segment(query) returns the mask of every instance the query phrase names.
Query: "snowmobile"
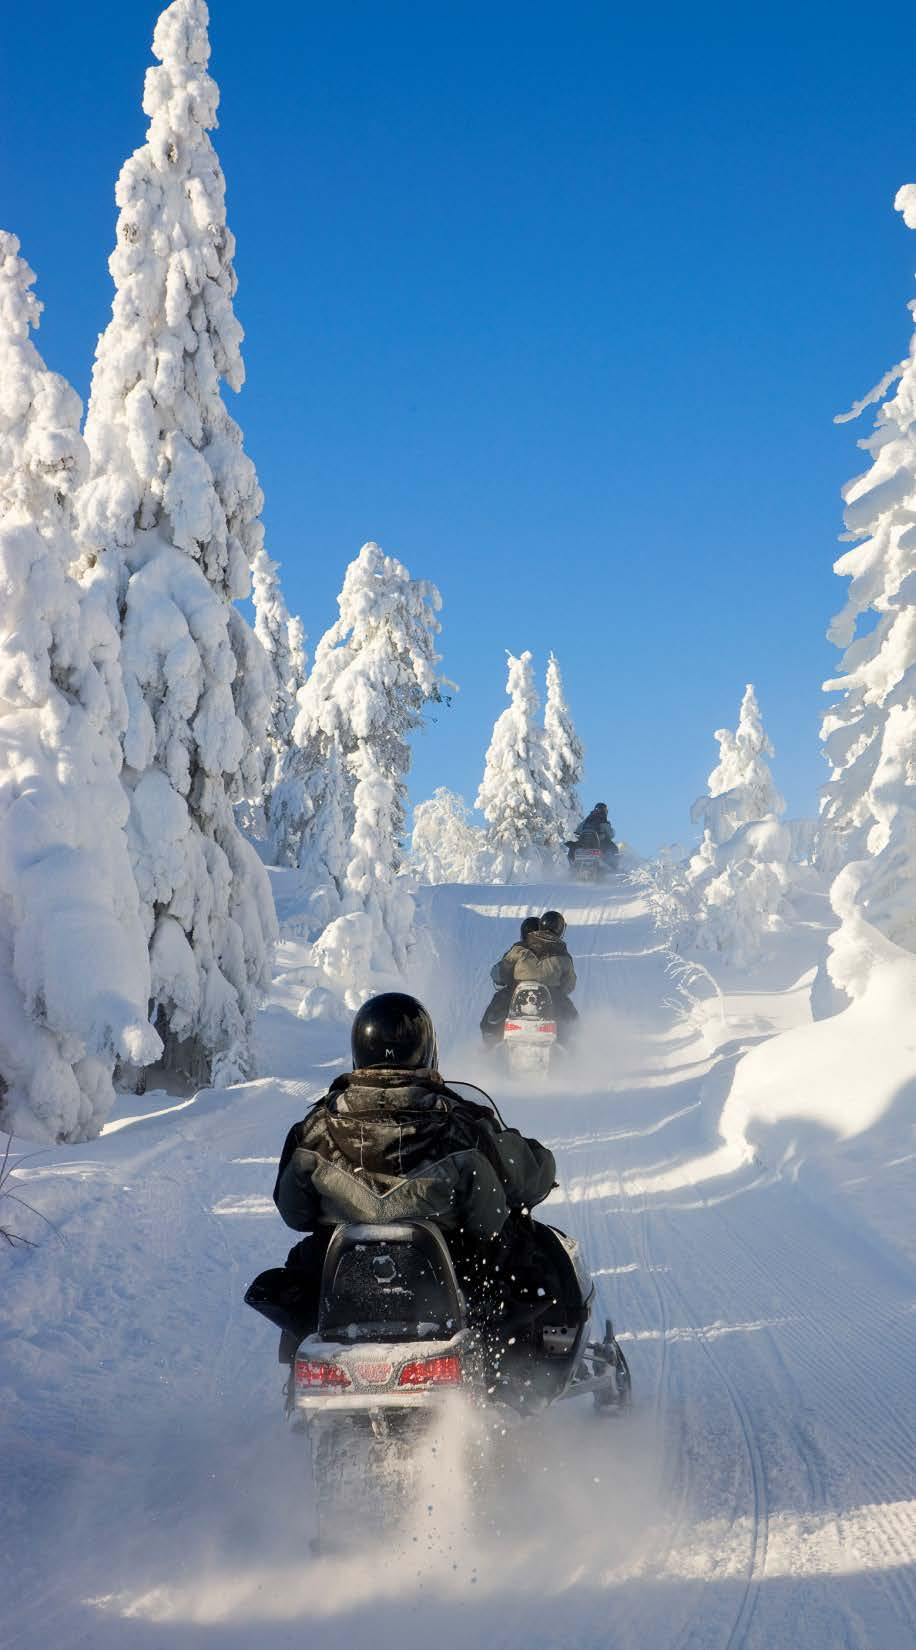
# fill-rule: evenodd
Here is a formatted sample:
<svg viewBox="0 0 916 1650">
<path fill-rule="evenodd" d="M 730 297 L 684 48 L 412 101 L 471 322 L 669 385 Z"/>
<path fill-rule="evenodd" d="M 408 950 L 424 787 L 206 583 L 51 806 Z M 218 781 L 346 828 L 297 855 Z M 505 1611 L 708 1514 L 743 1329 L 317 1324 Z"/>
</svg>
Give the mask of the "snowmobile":
<svg viewBox="0 0 916 1650">
<path fill-rule="evenodd" d="M 515 1077 L 534 1073 L 547 1074 L 558 1035 L 551 994 L 547 985 L 528 981 L 515 985 L 504 1025 L 503 1044 L 510 1073 Z"/>
<path fill-rule="evenodd" d="M 333 1232 L 324 1263 L 317 1330 L 298 1344 L 287 1388 L 287 1413 L 293 1428 L 308 1435 L 317 1499 L 321 1550 L 364 1538 L 367 1523 L 379 1527 L 408 1505 L 422 1473 L 422 1448 L 449 1406 L 463 1400 L 485 1412 L 495 1405 L 507 1419 L 536 1414 L 555 1401 L 591 1394 L 596 1410 L 617 1413 L 630 1402 L 631 1375 L 609 1319 L 599 1340 L 589 1338 L 594 1286 L 582 1263 L 576 1241 L 538 1223 L 538 1242 L 546 1246 L 559 1287 L 555 1298 L 501 1307 L 497 1332 L 471 1310 L 442 1231 L 427 1221 L 388 1225 L 340 1225 Z"/>
<path fill-rule="evenodd" d="M 569 861 L 574 878 L 579 881 L 595 881 L 612 872 L 616 867 L 619 846 L 612 842 L 602 849 L 597 832 L 588 830 L 566 843 Z"/>
</svg>

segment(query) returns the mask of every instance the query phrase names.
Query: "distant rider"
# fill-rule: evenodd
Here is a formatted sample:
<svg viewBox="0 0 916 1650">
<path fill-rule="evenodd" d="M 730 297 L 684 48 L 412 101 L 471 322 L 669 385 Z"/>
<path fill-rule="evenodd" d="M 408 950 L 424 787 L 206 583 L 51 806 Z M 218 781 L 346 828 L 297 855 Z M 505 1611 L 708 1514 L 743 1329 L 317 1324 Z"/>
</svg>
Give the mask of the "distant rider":
<svg viewBox="0 0 916 1650">
<path fill-rule="evenodd" d="M 526 946 L 526 954 L 520 957 L 515 967 L 515 982 L 536 981 L 546 986 L 550 991 L 560 1042 L 569 1041 L 579 1015 L 570 997 L 578 981 L 572 958 L 565 943 L 566 920 L 560 911 L 548 910 L 542 915 L 538 928 L 529 936 Z"/>
<path fill-rule="evenodd" d="M 294 1320 L 299 1327 L 286 1329 L 280 1347 L 281 1361 L 291 1357 L 301 1336 L 314 1327 L 324 1258 L 334 1224 L 430 1220 L 441 1226 L 462 1277 L 492 1276 L 493 1264 L 481 1266 L 481 1254 L 510 1252 L 521 1276 L 538 1264 L 538 1238 L 527 1212 L 549 1195 L 555 1180 L 555 1159 L 546 1147 L 505 1126 L 491 1106 L 478 1104 L 450 1088 L 438 1073 L 436 1036 L 429 1013 L 414 997 L 389 992 L 364 1003 L 354 1018 L 351 1035 L 353 1070 L 337 1077 L 326 1094 L 290 1129 L 280 1159 L 273 1200 L 287 1225 L 307 1236 L 290 1251 L 285 1268 L 260 1275 L 245 1298 L 277 1324 Z"/>
<path fill-rule="evenodd" d="M 518 978 L 516 971 L 519 962 L 525 957 L 530 959 L 529 940 L 540 928 L 541 918 L 530 916 L 522 920 L 520 940 L 513 944 L 491 970 L 491 979 L 497 988 L 482 1017 L 480 1028 L 485 1043 L 494 1042 L 501 1038 L 513 991 Z"/>
<path fill-rule="evenodd" d="M 577 828 L 575 834 L 575 841 L 569 845 L 569 859 L 571 864 L 574 859 L 576 846 L 583 841 L 587 834 L 592 834 L 597 841 L 598 848 L 605 860 L 612 860 L 619 852 L 619 847 L 615 840 L 614 827 L 609 823 L 607 803 L 598 802 Z"/>
</svg>

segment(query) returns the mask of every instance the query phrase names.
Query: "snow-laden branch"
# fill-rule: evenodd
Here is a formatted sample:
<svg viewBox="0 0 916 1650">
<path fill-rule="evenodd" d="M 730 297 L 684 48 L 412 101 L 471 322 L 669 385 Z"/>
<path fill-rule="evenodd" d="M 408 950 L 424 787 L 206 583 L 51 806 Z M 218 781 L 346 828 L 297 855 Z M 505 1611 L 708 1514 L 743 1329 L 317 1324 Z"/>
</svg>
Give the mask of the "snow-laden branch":
<svg viewBox="0 0 916 1650">
<path fill-rule="evenodd" d="M 865 409 L 881 400 L 889 388 L 901 378 L 909 363 L 908 360 L 903 360 L 888 370 L 879 382 L 861 399 L 854 402 L 848 411 L 834 416 L 833 423 L 840 425 L 857 419 Z"/>
</svg>

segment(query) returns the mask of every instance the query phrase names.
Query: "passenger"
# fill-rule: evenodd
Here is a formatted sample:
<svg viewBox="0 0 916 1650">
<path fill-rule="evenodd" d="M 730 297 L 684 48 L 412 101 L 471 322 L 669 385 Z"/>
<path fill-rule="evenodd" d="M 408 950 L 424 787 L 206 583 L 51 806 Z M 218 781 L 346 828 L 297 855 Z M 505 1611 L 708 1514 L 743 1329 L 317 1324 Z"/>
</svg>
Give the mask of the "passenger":
<svg viewBox="0 0 916 1650">
<path fill-rule="evenodd" d="M 495 1043 L 502 1038 L 504 1023 L 508 1012 L 513 990 L 518 978 L 516 969 L 521 960 L 532 955 L 528 943 L 531 936 L 537 932 L 540 926 L 540 918 L 529 916 L 522 921 L 520 940 L 513 944 L 491 970 L 491 979 L 497 988 L 483 1015 L 480 1028 L 485 1044 Z"/>
</svg>

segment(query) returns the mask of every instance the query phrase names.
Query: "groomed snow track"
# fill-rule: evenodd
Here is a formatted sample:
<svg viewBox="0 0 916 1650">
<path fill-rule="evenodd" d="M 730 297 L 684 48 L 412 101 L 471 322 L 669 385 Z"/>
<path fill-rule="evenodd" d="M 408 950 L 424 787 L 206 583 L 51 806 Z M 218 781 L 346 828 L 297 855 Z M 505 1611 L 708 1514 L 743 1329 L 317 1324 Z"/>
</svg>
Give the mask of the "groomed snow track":
<svg viewBox="0 0 916 1650">
<path fill-rule="evenodd" d="M 632 1366 L 635 1403 L 627 1419 L 599 1419 L 584 1402 L 485 1447 L 502 1478 L 480 1518 L 471 1486 L 457 1484 L 447 1446 L 431 1465 L 429 1493 L 402 1533 L 370 1531 L 360 1558 L 313 1560 L 307 1552 L 312 1518 L 305 1461 L 281 1427 L 273 1338 L 240 1303 L 245 1282 L 284 1254 L 286 1237 L 270 1202 L 273 1167 L 286 1127 L 345 1057 L 343 1033 L 295 1021 L 297 949 L 288 943 L 262 1041 L 274 1078 L 184 1103 L 161 1096 L 125 1103 L 113 1129 L 91 1147 L 23 1155 L 14 1187 L 55 1226 L 28 1225 L 39 1247 L 2 1253 L 4 1641 L 17 1650 L 191 1650 L 286 1646 L 524 1650 L 782 1650 L 899 1650 L 916 1642 L 916 1277 L 820 1174 L 765 1154 L 711 1179 L 695 1169 L 715 1147 L 717 1121 L 741 1047 L 732 1041 L 709 1053 L 634 884 L 624 877 L 599 890 L 570 886 L 427 890 L 420 910 L 438 949 L 437 969 L 415 984 L 437 1012 L 446 1076 L 490 1085 L 508 1120 L 548 1141 L 557 1155 L 559 1186 L 544 1214 L 580 1238 Z M 476 1033 L 491 963 L 516 935 L 520 917 L 554 904 L 566 911 L 583 1015 L 582 1053 L 538 1093 L 514 1090 L 482 1061 Z"/>
</svg>

